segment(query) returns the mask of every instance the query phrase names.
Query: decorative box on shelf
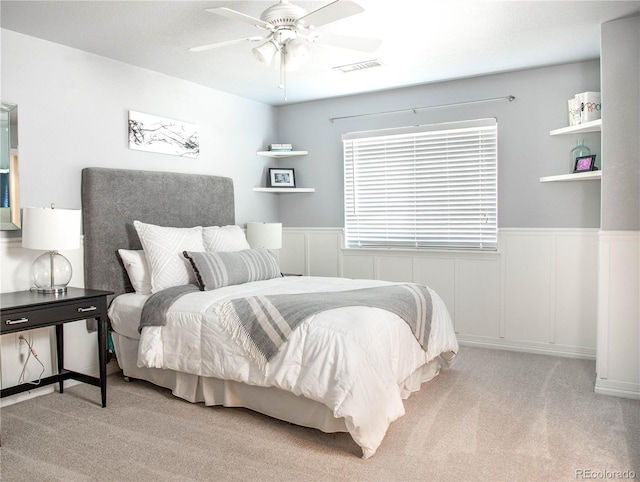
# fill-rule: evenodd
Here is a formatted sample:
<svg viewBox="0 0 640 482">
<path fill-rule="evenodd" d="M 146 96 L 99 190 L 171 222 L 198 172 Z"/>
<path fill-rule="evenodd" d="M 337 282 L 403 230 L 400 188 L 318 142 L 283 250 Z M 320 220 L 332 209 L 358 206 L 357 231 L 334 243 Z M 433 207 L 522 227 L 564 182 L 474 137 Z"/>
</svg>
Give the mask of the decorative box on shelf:
<svg viewBox="0 0 640 482">
<path fill-rule="evenodd" d="M 282 144 L 270 144 L 268 148 L 269 151 L 291 151 L 294 149 L 293 148 L 292 144 L 284 144 L 280 143 Z"/>
</svg>

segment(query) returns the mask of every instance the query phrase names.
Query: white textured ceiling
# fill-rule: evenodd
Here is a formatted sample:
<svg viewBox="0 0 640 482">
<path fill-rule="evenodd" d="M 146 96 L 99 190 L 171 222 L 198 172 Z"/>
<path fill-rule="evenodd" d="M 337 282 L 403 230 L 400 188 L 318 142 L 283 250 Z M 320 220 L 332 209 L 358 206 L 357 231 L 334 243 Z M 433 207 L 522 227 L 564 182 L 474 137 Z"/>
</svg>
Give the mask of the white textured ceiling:
<svg viewBox="0 0 640 482">
<path fill-rule="evenodd" d="M 600 23 L 640 13 L 640 1 L 530 1 L 450 0 L 355 0 L 366 12 L 330 24 L 318 30 L 343 34 L 381 38 L 383 43 L 375 53 L 365 53 L 326 46 L 315 46 L 310 62 L 287 76 L 287 103 L 278 87 L 280 75 L 277 68 L 266 68 L 253 57 L 250 42 L 203 52 L 189 52 L 190 47 L 263 34 L 253 26 L 205 12 L 205 8 L 227 7 L 258 18 L 263 10 L 277 1 L 66 1 L 2 0 L 0 14 L 2 28 L 55 42 L 272 105 L 279 105 L 445 80 L 599 58 Z M 344 74 L 333 67 L 377 58 L 381 67 Z M 295 4 L 311 12 L 331 1 L 292 1 Z"/>
</svg>

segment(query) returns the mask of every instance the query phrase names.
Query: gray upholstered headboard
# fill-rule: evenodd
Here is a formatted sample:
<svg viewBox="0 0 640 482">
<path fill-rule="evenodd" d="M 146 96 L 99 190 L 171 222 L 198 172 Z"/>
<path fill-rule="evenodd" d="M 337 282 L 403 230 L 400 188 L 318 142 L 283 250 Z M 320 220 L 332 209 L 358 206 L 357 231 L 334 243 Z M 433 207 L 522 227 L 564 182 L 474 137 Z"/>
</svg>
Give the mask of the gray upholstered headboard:
<svg viewBox="0 0 640 482">
<path fill-rule="evenodd" d="M 134 220 L 162 226 L 181 227 L 230 225 L 235 223 L 235 215 L 233 182 L 230 178 L 204 175 L 132 170 L 97 168 L 87 168 L 82 170 L 82 184 L 81 188 L 84 237 L 85 284 L 88 288 L 114 291 L 115 295 L 133 290 L 117 252 L 118 249 L 142 249 L 133 224 Z"/>
</svg>

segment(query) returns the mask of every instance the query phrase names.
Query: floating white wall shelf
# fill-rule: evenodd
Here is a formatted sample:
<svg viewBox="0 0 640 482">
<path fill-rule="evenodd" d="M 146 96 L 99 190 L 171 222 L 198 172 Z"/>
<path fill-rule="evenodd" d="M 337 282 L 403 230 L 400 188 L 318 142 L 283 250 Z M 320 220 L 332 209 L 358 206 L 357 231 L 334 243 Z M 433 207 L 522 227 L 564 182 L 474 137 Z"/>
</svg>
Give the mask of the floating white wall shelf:
<svg viewBox="0 0 640 482">
<path fill-rule="evenodd" d="M 595 132 L 600 132 L 602 125 L 602 119 L 599 119 L 581 124 L 561 128 L 549 131 L 551 136 L 577 134 Z M 561 182 L 572 181 L 593 180 L 597 180 L 601 179 L 602 171 L 593 171 L 567 174 L 541 177 L 539 182 Z"/>
<path fill-rule="evenodd" d="M 587 171 L 589 172 L 574 173 L 562 175 L 558 175 L 542 177 L 540 178 L 540 182 L 554 182 L 569 181 L 592 180 L 601 180 L 602 171 Z"/>
<path fill-rule="evenodd" d="M 281 193 L 311 193 L 315 192 L 315 188 L 282 188 L 260 187 L 254 187 L 252 191 L 258 192 Z"/>
<path fill-rule="evenodd" d="M 602 124 L 602 119 L 598 119 L 596 120 L 572 126 L 565 127 L 557 129 L 550 131 L 551 136 L 583 133 L 594 132 L 600 132 Z"/>
<path fill-rule="evenodd" d="M 256 154 L 259 156 L 274 158 L 281 158 L 298 156 L 307 155 L 309 151 L 258 151 Z"/>
<path fill-rule="evenodd" d="M 252 190 L 256 192 L 281 193 L 311 193 L 315 192 L 315 188 L 285 188 L 263 187 L 256 187 Z M 307 155 L 309 151 L 259 151 L 255 154 L 259 156 L 274 158 L 278 159 L 299 156 Z"/>
</svg>

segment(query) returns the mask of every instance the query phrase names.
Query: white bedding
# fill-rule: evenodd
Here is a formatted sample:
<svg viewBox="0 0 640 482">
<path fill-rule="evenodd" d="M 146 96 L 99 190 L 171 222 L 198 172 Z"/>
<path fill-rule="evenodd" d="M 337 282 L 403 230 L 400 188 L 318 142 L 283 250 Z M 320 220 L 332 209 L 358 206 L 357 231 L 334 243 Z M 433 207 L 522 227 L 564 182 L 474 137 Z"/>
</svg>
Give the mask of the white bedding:
<svg viewBox="0 0 640 482">
<path fill-rule="evenodd" d="M 350 307 L 326 311 L 309 318 L 296 329 L 281 351 L 270 361 L 266 375 L 246 357 L 243 350 L 219 324 L 208 308 L 216 303 L 239 297 L 252 295 L 345 290 L 392 284 L 382 281 L 313 277 L 285 277 L 188 294 L 179 299 L 168 311 L 166 325 L 161 327 L 145 327 L 138 336 L 137 325 L 142 307 L 148 296 L 132 294 L 119 295 L 111 305 L 109 314 L 115 331 L 131 338 L 140 338 L 137 366 L 168 369 L 208 377 L 213 377 L 266 387 L 276 387 L 328 405 L 336 418 L 344 418 L 346 427 L 355 441 L 362 449 L 364 459 L 372 456 L 379 446 L 390 423 L 404 414 L 403 398 L 420 389 L 420 384 L 433 376 L 433 370 L 426 370 L 427 363 L 444 353 L 458 351 L 458 345 L 446 306 L 432 289 L 433 315 L 427 352 L 422 350 L 406 322 L 394 314 L 380 309 L 365 307 Z"/>
</svg>

